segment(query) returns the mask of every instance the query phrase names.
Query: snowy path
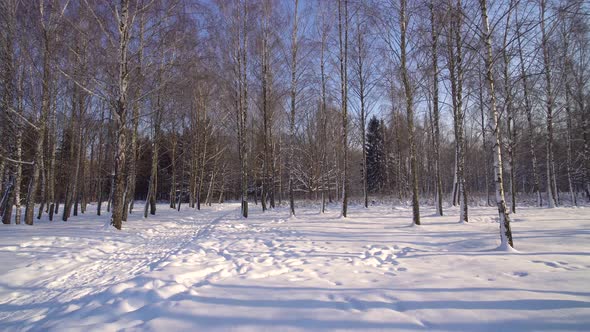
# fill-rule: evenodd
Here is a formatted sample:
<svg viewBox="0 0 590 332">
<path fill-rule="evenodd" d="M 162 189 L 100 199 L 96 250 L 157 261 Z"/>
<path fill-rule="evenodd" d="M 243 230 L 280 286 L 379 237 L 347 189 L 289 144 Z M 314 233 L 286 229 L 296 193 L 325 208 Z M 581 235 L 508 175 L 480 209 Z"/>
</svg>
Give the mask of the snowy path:
<svg viewBox="0 0 590 332">
<path fill-rule="evenodd" d="M 168 331 L 173 330 L 291 331 L 308 330 L 390 330 L 459 331 L 590 330 L 590 209 L 522 209 L 514 218 L 515 242 L 519 253 L 495 252 L 499 241 L 493 208 L 472 208 L 470 224 L 456 224 L 458 211 L 450 209 L 446 217 L 435 217 L 426 209 L 422 227 L 411 227 L 411 211 L 403 208 L 375 207 L 368 210 L 353 208 L 349 219 L 340 219 L 336 210 L 321 216 L 314 210 L 301 208 L 296 219 L 286 219 L 287 211 L 283 209 L 263 213 L 253 208 L 247 220 L 238 218 L 238 205 L 226 205 L 197 211 L 187 210 L 178 213 L 161 206 L 159 216 L 145 221 L 134 215 L 123 232 L 103 230 L 102 224 L 107 217 L 83 216 L 83 221 L 0 228 L 0 330 Z"/>
<path fill-rule="evenodd" d="M 130 232 L 122 235 L 114 230 L 103 230 L 103 218 L 97 223 L 98 217 L 93 216 L 81 223 L 74 218 L 68 223 L 42 224 L 31 228 L 23 225 L 9 229 L 3 229 L 1 242 L 0 255 L 15 257 L 7 258 L 18 264 L 19 268 L 3 273 L 0 285 L 0 321 L 8 321 L 26 318 L 29 322 L 44 318 L 51 304 L 68 302 L 103 291 L 107 288 L 153 270 L 201 236 L 207 234 L 212 226 L 229 212 L 213 210 L 196 216 L 177 216 L 168 211 L 169 217 L 138 222 L 140 211 L 130 218 L 130 223 L 134 223 Z M 22 242 L 22 231 L 37 234 Z"/>
</svg>

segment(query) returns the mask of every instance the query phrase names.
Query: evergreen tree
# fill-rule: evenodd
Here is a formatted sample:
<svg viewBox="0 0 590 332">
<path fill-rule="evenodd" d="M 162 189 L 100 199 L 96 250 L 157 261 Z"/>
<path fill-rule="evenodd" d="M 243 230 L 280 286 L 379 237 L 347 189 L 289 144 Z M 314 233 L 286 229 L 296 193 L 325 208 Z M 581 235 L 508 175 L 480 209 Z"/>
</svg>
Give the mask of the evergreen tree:
<svg viewBox="0 0 590 332">
<path fill-rule="evenodd" d="M 383 188 L 384 176 L 384 164 L 385 160 L 384 149 L 384 144 L 381 125 L 380 121 L 374 116 L 369 121 L 367 133 L 367 144 L 366 148 L 367 152 L 366 156 L 367 172 L 367 183 L 369 192 L 373 193 L 378 192 Z"/>
</svg>

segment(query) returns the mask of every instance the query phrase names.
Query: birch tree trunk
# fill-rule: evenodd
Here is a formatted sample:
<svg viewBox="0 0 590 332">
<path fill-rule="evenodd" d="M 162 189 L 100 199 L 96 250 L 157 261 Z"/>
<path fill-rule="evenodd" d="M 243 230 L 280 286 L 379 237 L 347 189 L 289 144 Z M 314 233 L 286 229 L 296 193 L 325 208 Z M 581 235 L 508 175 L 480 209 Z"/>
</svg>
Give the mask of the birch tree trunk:
<svg viewBox="0 0 590 332">
<path fill-rule="evenodd" d="M 49 23 L 42 22 L 43 60 L 43 66 L 41 113 L 38 123 L 37 139 L 34 148 L 34 159 L 33 172 L 29 189 L 25 214 L 25 223 L 28 225 L 33 225 L 34 210 L 35 200 L 39 185 L 39 180 L 42 169 L 42 159 L 43 155 L 44 141 L 46 134 L 47 120 L 49 115 L 51 98 L 50 94 L 53 77 L 51 67 L 50 59 L 52 55 L 52 46 L 53 32 L 50 26 L 53 14 L 52 11 L 52 6 L 45 7 L 44 3 L 40 3 L 39 7 L 42 18 L 45 16 L 45 11 L 47 11 L 46 15 L 49 17 Z"/>
<path fill-rule="evenodd" d="M 77 214 L 78 203 L 79 193 L 79 181 L 82 156 L 83 146 L 82 123 L 85 105 L 84 98 L 84 94 L 81 90 L 78 95 L 78 113 L 78 127 L 76 151 L 75 162 L 76 164 L 74 174 L 72 192 L 72 196 L 74 203 L 74 216 L 78 215 Z"/>
<path fill-rule="evenodd" d="M 153 132 L 152 155 L 150 178 L 149 183 L 148 198 L 146 201 L 146 207 L 144 210 L 144 218 L 147 218 L 147 212 L 148 210 L 147 205 L 149 205 L 149 212 L 152 216 L 156 214 L 156 207 L 158 176 L 158 169 L 159 147 L 160 132 L 161 118 L 161 99 L 160 92 L 158 92 L 156 104 L 156 108 L 154 112 L 153 119 L 154 132 Z"/>
<path fill-rule="evenodd" d="M 14 105 L 14 93 L 19 87 L 14 86 L 15 71 L 14 52 L 14 41 L 15 17 L 14 8 L 7 2 L 0 3 L 0 9 L 5 11 L 1 28 L 5 29 L 0 36 L 0 41 L 2 44 L 0 56 L 3 62 L 1 69 L 3 89 L 2 101 L 0 104 L 0 139 L 2 139 L 2 143 L 0 147 L 0 218 L 5 225 L 11 223 L 13 205 L 17 205 L 17 191 L 20 191 L 20 183 L 17 186 L 19 169 L 21 169 L 21 145 L 22 141 L 21 128 L 21 121 L 22 109 L 17 105 L 16 110 L 18 113 L 16 117 L 9 115 L 9 109 L 13 109 Z M 15 146 L 11 146 L 11 139 L 14 132 L 15 134 Z M 17 207 L 18 219 L 20 219 L 20 205 Z M 12 157 L 16 162 L 7 161 L 6 157 Z"/>
<path fill-rule="evenodd" d="M 130 148 L 129 173 L 127 181 L 127 189 L 124 215 L 126 221 L 126 215 L 132 213 L 134 206 L 137 171 L 138 145 L 137 141 L 138 137 L 138 133 L 141 101 L 137 100 L 133 104 L 132 126 Z M 140 78 L 142 77 L 143 50 L 144 48 L 144 17 L 142 13 L 140 17 L 139 30 L 139 39 L 138 62 L 137 71 Z"/>
<path fill-rule="evenodd" d="M 569 90 L 571 89 L 570 84 L 566 83 L 565 101 L 566 119 L 566 158 L 567 158 L 566 163 L 568 183 L 570 198 L 572 206 L 577 206 L 576 196 L 574 192 L 573 179 L 572 172 L 573 174 L 572 148 L 572 120 L 570 99 L 571 99 Z M 568 79 L 566 77 L 566 82 Z"/>
<path fill-rule="evenodd" d="M 454 167 L 454 173 L 452 195 L 452 205 L 457 206 L 460 202 L 460 186 L 459 165 L 460 161 L 459 130 L 458 126 L 459 122 L 458 110 L 457 71 L 456 60 L 457 58 L 454 39 L 456 35 L 455 31 L 456 29 L 456 16 L 454 13 L 454 9 L 450 3 L 448 9 L 450 17 L 449 28 L 449 32 L 447 36 L 448 62 L 449 78 L 451 85 L 451 94 L 453 117 L 453 123 L 455 144 Z"/>
<path fill-rule="evenodd" d="M 241 27 L 238 23 L 237 34 L 237 50 L 236 55 L 238 83 L 237 84 L 238 96 L 237 101 L 238 105 L 237 109 L 238 131 L 239 154 L 241 174 L 241 213 L 244 218 L 248 218 L 248 183 L 247 160 L 248 158 L 246 140 L 248 100 L 247 93 L 247 20 L 248 13 L 247 10 L 247 2 L 244 0 L 243 9 L 241 12 Z"/>
<path fill-rule="evenodd" d="M 128 52 L 129 36 L 131 28 L 129 20 L 129 0 L 120 0 L 119 5 L 118 29 L 119 33 L 118 67 L 118 83 L 116 87 L 116 96 L 114 118 L 114 123 L 116 132 L 114 173 L 113 180 L 113 188 L 112 211 L 111 224 L 116 228 L 120 230 L 122 227 L 122 222 L 125 205 L 124 201 L 126 182 L 125 165 L 127 160 L 126 151 L 127 139 L 126 135 L 127 101 L 129 79 L 128 58 Z"/>
<path fill-rule="evenodd" d="M 576 196 L 574 192 L 573 181 L 572 141 L 572 127 L 571 100 L 572 93 L 571 80 L 572 64 L 569 52 L 569 36 L 565 22 L 563 22 L 562 32 L 563 50 L 563 62 L 565 86 L 565 100 L 566 122 L 566 167 L 571 206 L 577 206 Z"/>
<path fill-rule="evenodd" d="M 64 142 L 62 146 L 69 149 L 69 155 L 61 159 L 65 159 L 67 174 L 75 172 L 75 169 L 71 166 L 75 164 L 77 159 L 76 154 L 77 150 L 76 145 L 77 140 L 73 138 L 78 135 L 74 135 L 76 120 L 78 117 L 77 109 L 80 104 L 78 101 L 78 86 L 74 84 L 72 87 L 72 106 L 71 114 L 67 131 L 67 136 L 64 132 Z M 71 214 L 72 201 L 74 196 L 73 191 L 73 186 L 75 179 L 71 176 L 66 177 L 66 187 L 63 212 L 62 213 L 62 221 L 67 221 Z M 69 137 L 66 142 L 65 137 Z"/>
<path fill-rule="evenodd" d="M 3 205 L 6 193 L 5 190 L 5 181 L 6 161 L 4 158 L 0 158 L 0 219 L 2 218 L 4 211 L 4 205 Z M 0 135 L 4 135 L 4 129 L 2 125 L 0 125 Z M 5 153 L 4 148 L 0 148 L 0 153 L 4 156 Z M 3 111 L 1 114 L 0 112 L 0 119 L 3 119 L 5 115 Z M 5 198 L 8 199 L 8 197 Z"/>
<path fill-rule="evenodd" d="M 288 165 L 289 163 L 289 201 L 290 215 L 295 217 L 294 188 L 294 170 L 295 166 L 294 159 L 294 146 L 296 142 L 295 131 L 296 98 L 297 88 L 297 62 L 298 40 L 297 34 L 298 12 L 298 0 L 294 0 L 294 8 L 293 25 L 291 45 L 291 73 L 290 102 L 291 108 L 289 120 L 289 131 L 290 135 L 289 154 Z"/>
<path fill-rule="evenodd" d="M 82 214 L 84 214 L 86 210 L 88 195 L 88 188 L 90 184 L 87 178 L 90 166 L 88 160 L 86 153 L 87 150 L 86 147 L 89 141 L 88 136 L 86 129 L 83 138 L 83 147 L 81 157 L 81 165 L 80 188 L 80 209 Z M 90 161 L 92 163 L 92 155 Z M 93 142 L 90 142 L 91 147 Z"/>
<path fill-rule="evenodd" d="M 456 7 L 450 6 L 451 19 L 449 26 L 448 44 L 449 54 L 449 75 L 451 83 L 455 145 L 455 176 L 453 190 L 453 205 L 460 204 L 460 222 L 468 222 L 468 212 L 467 197 L 465 187 L 464 164 L 465 159 L 464 126 L 463 99 L 463 57 L 461 31 L 462 22 L 461 1 L 457 0 Z"/>
<path fill-rule="evenodd" d="M 456 113 L 457 117 L 457 139 L 458 161 L 457 173 L 459 178 L 460 206 L 460 222 L 468 222 L 468 206 L 465 182 L 465 153 L 464 128 L 463 95 L 463 57 L 461 32 L 462 20 L 463 17 L 461 0 L 457 0 L 456 7 L 457 14 L 456 21 L 455 34 L 456 60 L 457 86 L 457 109 Z"/>
<path fill-rule="evenodd" d="M 203 117 L 202 124 L 203 122 L 203 127 L 202 131 L 203 133 L 201 141 L 202 141 L 201 158 L 198 178 L 197 193 L 197 210 L 200 210 L 201 200 L 202 187 L 204 182 L 205 172 L 205 168 L 207 161 L 208 142 L 209 140 L 207 132 L 208 132 L 207 127 L 209 126 L 209 122 L 207 120 L 207 116 L 206 103 L 203 96 L 201 94 L 201 108 L 203 111 Z"/>
<path fill-rule="evenodd" d="M 487 140 L 486 141 L 487 132 L 486 119 L 485 117 L 483 91 L 484 87 L 480 71 L 479 76 L 479 105 L 481 120 L 482 143 L 482 147 L 484 152 L 484 161 L 485 165 L 484 176 L 486 196 L 488 207 L 490 204 L 489 181 L 489 165 L 490 165 Z"/>
<path fill-rule="evenodd" d="M 191 153 L 189 161 L 189 205 L 190 208 L 195 208 L 196 204 L 197 175 L 198 163 L 199 159 L 198 154 L 199 143 L 200 138 L 198 126 L 199 125 L 198 112 L 196 108 L 191 116 L 191 129 L 192 137 L 194 141 L 193 144 L 190 144 L 190 153 Z M 238 126 L 240 126 L 239 116 L 240 117 L 239 111 L 236 114 L 238 118 Z M 238 139 L 240 142 L 240 135 L 238 132 Z M 241 150 L 239 150 L 240 155 L 241 157 Z M 240 105 L 237 109 L 241 109 Z"/>
<path fill-rule="evenodd" d="M 22 163 L 19 162 L 15 164 L 14 191 L 15 219 L 15 224 L 21 224 L 21 195 L 22 173 Z M 22 145 L 23 131 L 21 117 L 15 117 L 15 124 L 16 135 L 15 144 L 15 159 L 18 161 L 22 160 Z M 24 70 L 22 70 L 18 78 L 17 97 L 17 110 L 20 115 L 23 116 L 24 110 Z"/>
<path fill-rule="evenodd" d="M 401 147 L 401 130 L 402 130 L 400 121 L 403 119 L 399 113 L 396 120 L 396 111 L 394 107 L 393 113 L 395 124 L 394 133 L 395 131 L 395 145 L 397 154 L 396 155 L 396 170 L 397 180 L 396 187 L 399 201 L 401 201 L 404 196 L 402 190 L 403 183 L 402 166 L 403 159 Z M 393 93 L 392 96 L 393 99 Z M 394 105 L 394 103 L 391 104 Z"/>
<path fill-rule="evenodd" d="M 46 201 L 46 180 L 45 157 L 45 153 L 42 153 L 41 157 L 40 182 L 41 186 L 40 191 L 40 196 L 41 198 L 40 205 L 37 211 L 37 219 L 40 220 L 42 215 L 43 208 Z M 44 140 L 47 140 L 47 136 L 46 136 Z"/>
<path fill-rule="evenodd" d="M 171 185 L 169 197 L 169 203 L 170 208 L 175 209 L 176 207 L 176 199 L 177 179 L 176 164 L 176 160 L 177 156 L 176 155 L 178 140 L 176 133 L 172 133 L 171 150 L 171 168 L 172 172 L 171 181 Z"/>
<path fill-rule="evenodd" d="M 262 202 L 262 207 L 263 213 L 267 208 L 267 200 L 269 188 L 270 187 L 269 180 L 270 154 L 268 132 L 269 134 L 269 96 L 268 92 L 269 76 L 269 67 L 270 57 L 268 44 L 269 26 L 269 18 L 270 12 L 269 4 L 265 1 L 264 6 L 262 34 L 262 50 L 261 54 L 262 70 L 262 100 L 263 134 L 263 160 L 261 188 Z"/>
<path fill-rule="evenodd" d="M 180 211 L 182 202 L 182 197 L 185 190 L 185 166 L 186 164 L 183 159 L 180 159 L 181 165 L 180 170 L 181 168 L 181 178 L 179 186 L 179 194 L 178 194 L 176 207 L 177 211 Z"/>
<path fill-rule="evenodd" d="M 546 122 L 547 133 L 546 140 L 546 153 L 547 175 L 547 185 L 548 207 L 553 209 L 556 205 L 556 188 L 554 187 L 555 177 L 553 168 L 554 166 L 553 143 L 553 97 L 551 72 L 548 45 L 548 37 L 545 25 L 545 18 L 546 4 L 545 0 L 540 0 L 541 23 L 540 23 L 542 36 L 543 68 L 545 80 L 546 114 L 547 117 Z"/>
<path fill-rule="evenodd" d="M 437 27 L 434 10 L 434 3 L 432 0 L 429 5 L 431 23 L 432 55 L 433 85 L 433 123 L 434 131 L 433 136 L 434 148 L 436 193 L 436 202 L 435 202 L 437 214 L 441 217 L 443 214 L 442 201 L 442 181 L 440 171 L 440 141 L 439 110 L 439 87 L 438 82 L 439 78 L 438 67 L 438 36 Z"/>
<path fill-rule="evenodd" d="M 321 85 L 321 109 L 322 141 L 321 145 L 322 153 L 322 198 L 321 213 L 325 213 L 326 207 L 326 197 L 331 195 L 329 193 L 330 188 L 328 170 L 327 132 L 327 121 L 326 98 L 326 87 L 325 64 L 325 49 L 327 34 L 323 29 L 322 37 L 320 61 Z"/>
<path fill-rule="evenodd" d="M 343 161 L 342 194 L 342 217 L 346 218 L 347 214 L 349 189 L 348 168 L 348 114 L 347 110 L 348 102 L 347 87 L 348 83 L 347 78 L 347 65 L 348 31 L 348 0 L 338 0 L 338 22 L 340 54 L 339 55 L 340 66 L 341 100 L 342 124 L 342 139 Z M 342 1 L 344 1 L 344 19 L 342 16 Z M 343 18 L 344 20 L 344 29 L 343 26 Z"/>
<path fill-rule="evenodd" d="M 508 150 L 509 166 L 510 193 L 511 195 L 511 212 L 516 214 L 516 186 L 514 174 L 515 170 L 515 164 L 514 151 L 515 147 L 514 116 L 514 112 L 512 102 L 512 83 L 510 80 L 510 76 L 509 72 L 510 68 L 510 60 L 508 52 L 508 36 L 510 25 L 511 14 L 512 10 L 509 10 L 506 16 L 505 30 L 504 32 L 502 48 L 502 55 L 504 64 L 503 71 L 504 80 L 505 108 L 507 119 Z M 511 0 L 509 6 L 513 8 L 513 0 Z"/>
<path fill-rule="evenodd" d="M 407 5 L 406 0 L 400 0 L 400 27 L 401 25 L 400 44 L 401 74 L 405 93 L 406 110 L 408 131 L 408 136 L 410 155 L 410 171 L 412 179 L 412 195 L 413 221 L 415 225 L 420 225 L 419 199 L 418 188 L 418 178 L 417 169 L 416 150 L 414 134 L 414 124 L 413 93 L 408 73 L 406 43 L 407 28 L 409 20 L 406 9 Z"/>
<path fill-rule="evenodd" d="M 269 182 L 268 189 L 270 193 L 270 207 L 274 209 L 275 207 L 275 195 L 276 187 L 275 183 L 276 169 L 276 162 L 275 147 L 273 139 L 272 128 L 272 122 L 268 127 L 268 141 L 269 147 L 270 169 L 270 177 Z"/>
<path fill-rule="evenodd" d="M 583 163 L 585 170 L 584 174 L 585 180 L 585 189 L 588 201 L 590 201 L 590 111 L 587 107 L 585 109 L 582 101 L 580 108 L 585 116 L 582 125 L 583 139 L 584 143 L 583 150 Z M 579 98 L 583 101 L 583 96 Z"/>
<path fill-rule="evenodd" d="M 4 203 L 3 199 L 5 194 L 5 189 L 4 185 L 5 179 L 6 161 L 4 158 L 0 158 L 0 218 L 2 218 L 2 213 L 4 213 L 2 203 Z M 0 135 L 4 135 L 4 130 L 3 125 L 0 125 Z M 6 112 L 2 112 L 1 114 L 0 112 L 0 119 L 2 119 L 4 123 L 5 122 L 3 118 L 4 118 Z M 3 157 L 5 153 L 3 146 L 1 149 L 0 147 L 0 153 L 1 153 Z"/>
<path fill-rule="evenodd" d="M 485 53 L 486 76 L 490 97 L 490 118 L 492 122 L 494 137 L 493 151 L 494 165 L 496 200 L 499 216 L 500 231 L 501 247 L 509 246 L 514 248 L 509 216 L 506 210 L 502 171 L 501 162 L 502 164 L 502 156 L 500 143 L 501 139 L 501 132 L 499 127 L 498 114 L 495 93 L 495 87 L 493 73 L 493 61 L 491 37 L 487 11 L 487 0 L 480 0 L 480 5 L 482 24 L 482 30 L 485 46 L 486 55 Z"/>
<path fill-rule="evenodd" d="M 99 130 L 98 143 L 98 155 L 97 170 L 98 168 L 97 175 L 97 186 L 96 190 L 97 200 L 97 215 L 100 216 L 101 212 L 103 197 L 103 174 L 102 170 L 103 166 L 103 130 Z M 99 124 L 101 128 L 104 120 L 104 107 L 105 106 L 101 105 L 101 115 Z"/>
<path fill-rule="evenodd" d="M 49 162 L 48 169 L 47 190 L 48 212 L 49 221 L 53 221 L 54 214 L 57 214 L 57 202 L 60 198 L 56 198 L 56 166 L 57 144 L 58 144 L 57 135 L 58 128 L 57 123 L 57 105 L 56 100 L 57 93 L 54 86 L 54 90 L 53 94 L 54 98 L 51 106 L 50 121 L 49 125 L 50 127 L 48 134 L 49 140 L 48 145 L 50 149 Z"/>
<path fill-rule="evenodd" d="M 282 135 L 278 135 L 278 148 L 279 152 L 277 157 L 278 171 L 278 181 L 279 207 L 282 203 L 283 195 L 283 171 L 282 164 L 283 166 L 282 159 L 283 152 L 282 147 Z"/>
<path fill-rule="evenodd" d="M 160 135 L 162 119 L 162 91 L 164 64 L 162 63 L 158 69 L 157 78 L 157 83 L 159 87 L 156 97 L 156 103 L 153 115 L 153 133 L 152 156 L 150 179 L 148 197 L 145 204 L 149 204 L 149 210 L 151 215 L 155 215 L 157 207 L 156 208 L 158 188 L 158 166 L 160 142 Z M 161 55 L 161 59 L 165 58 L 164 50 L 162 48 Z M 148 218 L 145 212 L 148 209 L 144 209 L 144 218 Z"/>
<path fill-rule="evenodd" d="M 533 190 L 537 197 L 537 206 L 542 207 L 542 198 L 540 190 L 539 177 L 537 167 L 537 159 L 535 149 L 534 126 L 532 116 L 532 106 L 529 95 L 528 75 L 526 74 L 520 30 L 520 24 L 517 22 L 517 41 L 520 66 L 520 77 L 522 81 L 523 87 L 524 106 L 527 119 L 527 122 L 529 150 L 532 165 L 533 185 Z"/>
<path fill-rule="evenodd" d="M 585 103 L 590 103 L 587 93 L 585 97 L 584 89 L 587 81 L 584 71 L 581 66 L 573 72 L 575 80 L 576 90 L 575 98 L 578 111 L 582 117 L 581 126 L 583 146 L 582 147 L 582 162 L 581 166 L 582 180 L 582 185 L 588 201 L 590 201 L 590 107 Z M 579 49 L 580 54 L 584 52 Z"/>
<path fill-rule="evenodd" d="M 356 64 L 357 78 L 359 86 L 358 96 L 360 101 L 360 120 L 361 138 L 362 160 L 361 164 L 362 170 L 362 179 L 363 201 L 364 208 L 368 208 L 368 189 L 367 158 L 366 135 L 366 105 L 365 107 L 366 99 L 366 84 L 365 61 L 366 53 L 365 38 L 363 28 L 357 18 L 356 31 L 357 35 L 356 46 L 357 47 Z"/>
</svg>

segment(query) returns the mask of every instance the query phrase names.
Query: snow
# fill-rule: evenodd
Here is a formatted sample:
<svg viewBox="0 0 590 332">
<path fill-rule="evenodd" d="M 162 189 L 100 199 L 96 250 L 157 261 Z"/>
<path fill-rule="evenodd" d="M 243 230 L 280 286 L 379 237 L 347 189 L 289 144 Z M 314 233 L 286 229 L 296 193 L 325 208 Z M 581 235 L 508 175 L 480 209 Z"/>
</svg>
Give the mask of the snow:
<svg viewBox="0 0 590 332">
<path fill-rule="evenodd" d="M 340 206 L 331 206 L 328 213 L 320 215 L 317 207 L 297 208 L 297 218 L 290 218 L 287 207 L 263 213 L 255 207 L 250 207 L 250 219 L 240 219 L 238 204 L 224 204 L 197 211 L 188 208 L 178 212 L 161 205 L 157 215 L 144 220 L 138 212 L 132 215 L 121 232 L 102 227 L 109 216 L 98 217 L 90 213 L 70 219 L 67 223 L 42 221 L 33 226 L 1 225 L 0 230 L 0 330 L 69 331 L 165 331 L 186 330 L 209 331 L 389 330 L 466 331 L 590 330 L 590 210 L 565 208 L 545 209 L 522 208 L 511 218 L 516 250 L 499 247 L 497 212 L 494 208 L 470 207 L 470 223 L 458 223 L 459 209 L 449 208 L 444 217 L 435 216 L 434 209 L 422 207 L 422 227 L 412 227 L 410 208 L 377 206 L 366 209 L 356 206 L 350 207 L 348 219 L 340 219 Z"/>
</svg>

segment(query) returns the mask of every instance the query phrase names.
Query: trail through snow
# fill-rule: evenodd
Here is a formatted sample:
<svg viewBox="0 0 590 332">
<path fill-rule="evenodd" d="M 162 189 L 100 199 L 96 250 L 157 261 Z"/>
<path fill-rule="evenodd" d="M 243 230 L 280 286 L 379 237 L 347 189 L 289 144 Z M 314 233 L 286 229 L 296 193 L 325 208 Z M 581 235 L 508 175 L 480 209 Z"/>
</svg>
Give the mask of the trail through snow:
<svg viewBox="0 0 590 332">
<path fill-rule="evenodd" d="M 496 251 L 499 242 L 495 210 L 491 208 L 471 208 L 469 224 L 457 224 L 459 210 L 450 208 L 445 217 L 437 217 L 427 210 L 421 227 L 411 226 L 411 210 L 379 206 L 368 209 L 353 206 L 350 219 L 339 218 L 337 207 L 325 215 L 318 214 L 316 209 L 299 208 L 297 218 L 289 219 L 286 208 L 263 213 L 253 209 L 249 219 L 240 219 L 238 204 L 225 204 L 196 211 L 189 209 L 178 212 L 159 206 L 158 215 L 145 219 L 133 214 L 122 231 L 102 228 L 107 216 L 84 215 L 65 223 L 43 221 L 32 227 L 12 225 L 0 228 L 0 330 L 67 331 L 110 331 L 229 330 L 236 331 L 363 330 L 487 331 L 558 330 L 590 330 L 590 209 L 522 209 L 512 218 L 517 252 Z"/>
<path fill-rule="evenodd" d="M 199 237 L 208 234 L 215 223 L 229 213 L 223 209 L 208 211 L 198 215 L 178 217 L 170 213 L 167 217 L 144 221 L 134 226 L 130 232 L 119 232 L 113 229 L 104 230 L 100 223 L 95 221 L 100 217 L 93 216 L 81 223 L 72 218 L 69 223 L 47 223 L 35 226 L 41 229 L 31 229 L 24 225 L 2 230 L 2 242 L 23 238 L 21 232 L 41 233 L 13 245 L 5 245 L 1 247 L 0 252 L 3 256 L 14 255 L 8 262 L 15 262 L 18 267 L 3 274 L 0 283 L 0 321 L 9 321 L 24 318 L 33 322 L 43 319 L 54 303 L 66 303 L 101 292 L 110 287 L 156 269 Z M 139 220 L 138 216 L 130 216 L 130 223 Z"/>
</svg>

